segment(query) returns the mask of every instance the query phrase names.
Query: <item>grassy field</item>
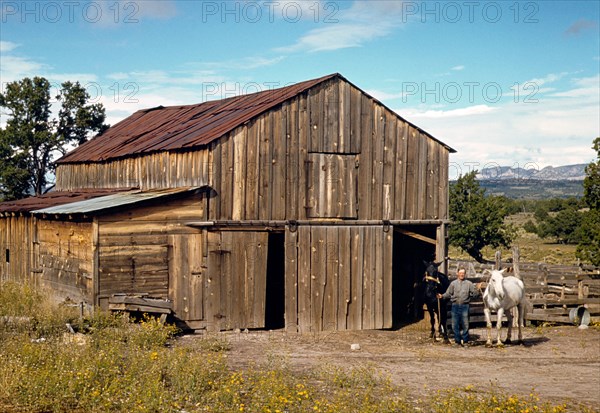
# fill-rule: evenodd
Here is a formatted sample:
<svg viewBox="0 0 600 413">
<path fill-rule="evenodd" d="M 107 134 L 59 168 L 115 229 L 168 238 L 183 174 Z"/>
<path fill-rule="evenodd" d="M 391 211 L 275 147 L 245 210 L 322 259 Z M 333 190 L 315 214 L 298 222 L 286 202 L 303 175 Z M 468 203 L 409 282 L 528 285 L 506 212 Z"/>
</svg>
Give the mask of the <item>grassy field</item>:
<svg viewBox="0 0 600 413">
<path fill-rule="evenodd" d="M 506 222 L 512 224 L 517 228 L 518 234 L 512 245 L 519 247 L 521 261 L 528 262 L 545 262 L 551 264 L 578 265 L 578 262 L 575 254 L 577 245 L 558 244 L 552 239 L 540 239 L 537 235 L 525 232 L 522 228 L 525 223 L 533 217 L 533 213 L 520 213 L 507 217 Z M 470 256 L 459 249 L 451 246 L 449 249 L 449 255 L 451 259 L 455 259 L 473 260 Z M 487 247 L 483 250 L 484 258 L 493 261 L 497 249 Z M 513 256 L 512 249 L 500 248 L 503 259 Z"/>
<path fill-rule="evenodd" d="M 80 320 L 71 308 L 50 305 L 44 293 L 5 282 L 0 285 L 0 412 L 261 412 L 269 413 L 300 412 L 441 412 L 591 412 L 590 408 L 541 400 L 533 393 L 526 397 L 505 394 L 493 388 L 484 393 L 476 393 L 466 387 L 444 392 L 433 392 L 425 399 L 412 399 L 404 389 L 396 387 L 374 367 L 321 368 L 302 373 L 292 372 L 282 360 L 272 360 L 268 363 L 247 368 L 232 368 L 227 362 L 228 342 L 219 335 L 193 346 L 179 345 L 174 328 L 149 319 L 134 324 L 125 318 L 101 313 Z M 77 333 L 67 332 L 67 322 Z"/>
</svg>

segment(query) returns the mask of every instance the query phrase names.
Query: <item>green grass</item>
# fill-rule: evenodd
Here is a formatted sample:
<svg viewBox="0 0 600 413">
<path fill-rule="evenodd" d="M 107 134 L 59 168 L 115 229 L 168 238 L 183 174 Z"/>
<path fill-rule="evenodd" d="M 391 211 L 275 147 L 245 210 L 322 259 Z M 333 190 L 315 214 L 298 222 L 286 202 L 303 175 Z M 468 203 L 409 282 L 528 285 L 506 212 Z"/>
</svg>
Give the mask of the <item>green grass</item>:
<svg viewBox="0 0 600 413">
<path fill-rule="evenodd" d="M 0 350 L 0 412 L 215 412 L 262 412 L 269 413 L 344 412 L 379 413 L 425 411 L 430 412 L 592 412 L 590 408 L 564 403 L 542 402 L 534 393 L 524 398 L 499 392 L 493 387 L 487 392 L 474 392 L 472 386 L 443 392 L 433 392 L 425 399 L 410 398 L 408 389 L 395 386 L 372 365 L 344 368 L 328 366 L 302 374 L 289 370 L 285 363 L 277 362 L 240 369 L 228 368 L 226 354 L 231 348 L 226 340 L 216 335 L 193 345 L 176 342 L 175 329 L 149 318 L 134 324 L 126 318 L 102 313 L 80 320 L 72 309 L 50 305 L 44 294 L 28 287 L 4 283 L 0 287 Z M 70 334 L 63 325 L 68 322 L 84 333 Z"/>
<path fill-rule="evenodd" d="M 513 242 L 513 246 L 518 246 L 520 253 L 520 260 L 524 262 L 544 262 L 550 264 L 575 265 L 578 263 L 575 253 L 577 246 L 575 245 L 557 244 L 554 239 L 540 239 L 537 235 L 525 232 L 522 227 L 527 221 L 533 217 L 533 213 L 519 213 L 506 218 L 505 222 L 509 223 L 517 227 L 518 232 L 517 237 Z M 506 248 L 492 248 L 487 247 L 483 249 L 484 259 L 493 261 L 497 250 L 501 250 L 502 259 L 505 260 L 513 255 L 512 249 Z M 470 256 L 455 246 L 449 246 L 449 256 L 454 260 L 473 260 Z"/>
</svg>

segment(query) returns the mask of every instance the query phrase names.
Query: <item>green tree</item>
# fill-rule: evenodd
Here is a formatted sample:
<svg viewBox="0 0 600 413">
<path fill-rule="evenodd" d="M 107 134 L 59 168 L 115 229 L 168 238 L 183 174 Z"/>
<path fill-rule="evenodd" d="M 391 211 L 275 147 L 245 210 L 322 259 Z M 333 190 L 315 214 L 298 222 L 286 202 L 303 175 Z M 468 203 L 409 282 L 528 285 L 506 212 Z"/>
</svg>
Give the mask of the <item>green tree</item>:
<svg viewBox="0 0 600 413">
<path fill-rule="evenodd" d="M 508 204 L 503 198 L 493 196 L 485 197 L 485 191 L 475 179 L 477 171 L 473 171 L 459 178 L 450 188 L 449 210 L 452 223 L 449 229 L 449 242 L 453 245 L 458 246 L 479 262 L 484 262 L 482 250 L 486 245 L 495 248 L 502 246 L 509 247 L 516 233 L 512 226 L 504 223 L 504 219 L 508 214 Z"/>
<path fill-rule="evenodd" d="M 578 231 L 579 238 L 580 238 L 576 253 L 577 257 L 596 266 L 600 266 L 600 136 L 593 141 L 593 148 L 597 154 L 597 160 L 589 164 L 586 168 L 586 176 L 584 180 L 584 201 L 590 207 L 589 211 L 584 214 L 581 225 Z"/>
<path fill-rule="evenodd" d="M 587 165 L 586 170 L 586 176 L 584 180 L 584 200 L 591 209 L 600 210 L 600 136 L 594 140 L 592 148 L 597 152 L 597 160 Z"/>
<path fill-rule="evenodd" d="M 0 93 L 0 107 L 8 117 L 6 127 L 0 130 L 0 187 L 5 199 L 15 199 L 24 197 L 32 192 L 38 195 L 42 194 L 48 182 L 48 175 L 54 172 L 54 160 L 66 152 L 70 145 L 82 144 L 93 132 L 103 132 L 108 126 L 104 124 L 105 110 L 101 103 L 89 104 L 90 96 L 78 82 L 64 82 L 55 98 L 60 105 L 57 118 L 51 118 L 51 98 L 49 81 L 41 76 L 8 83 L 4 93 Z"/>
<path fill-rule="evenodd" d="M 546 238 L 550 237 L 555 238 L 557 243 L 573 244 L 578 242 L 579 238 L 578 230 L 583 218 L 583 213 L 574 206 L 568 205 L 567 207 L 556 212 L 549 213 L 543 208 L 536 209 L 534 216 L 538 224 L 536 225 L 530 220 L 522 227 L 527 231 L 537 234 L 541 238 Z"/>
</svg>

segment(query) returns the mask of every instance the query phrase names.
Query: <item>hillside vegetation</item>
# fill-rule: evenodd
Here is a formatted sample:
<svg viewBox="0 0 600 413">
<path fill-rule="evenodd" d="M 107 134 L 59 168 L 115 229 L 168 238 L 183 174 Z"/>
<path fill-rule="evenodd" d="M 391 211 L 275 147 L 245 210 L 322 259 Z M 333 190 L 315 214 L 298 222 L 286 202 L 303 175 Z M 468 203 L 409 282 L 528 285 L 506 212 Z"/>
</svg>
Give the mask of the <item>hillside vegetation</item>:
<svg viewBox="0 0 600 413">
<path fill-rule="evenodd" d="M 519 180 L 480 180 L 479 182 L 481 187 L 486 189 L 486 194 L 490 195 L 503 196 L 512 199 L 535 200 L 558 198 L 568 198 L 573 197 L 582 198 L 584 189 L 582 180 L 523 180 Z"/>
<path fill-rule="evenodd" d="M 552 238 L 540 238 L 538 235 L 525 231 L 524 227 L 527 222 L 534 219 L 534 212 L 522 212 L 510 215 L 505 220 L 506 223 L 514 225 L 517 230 L 517 236 L 512 245 L 519 247 L 520 257 L 521 261 L 528 262 L 543 262 L 551 264 L 572 265 L 577 265 L 579 262 L 576 256 L 577 245 L 558 243 Z M 487 247 L 483 249 L 483 255 L 486 260 L 494 261 L 495 253 L 499 250 L 504 260 L 513 256 L 512 248 L 491 248 Z M 456 247 L 449 246 L 449 255 L 450 259 L 471 260 L 473 259 L 463 251 Z"/>
</svg>

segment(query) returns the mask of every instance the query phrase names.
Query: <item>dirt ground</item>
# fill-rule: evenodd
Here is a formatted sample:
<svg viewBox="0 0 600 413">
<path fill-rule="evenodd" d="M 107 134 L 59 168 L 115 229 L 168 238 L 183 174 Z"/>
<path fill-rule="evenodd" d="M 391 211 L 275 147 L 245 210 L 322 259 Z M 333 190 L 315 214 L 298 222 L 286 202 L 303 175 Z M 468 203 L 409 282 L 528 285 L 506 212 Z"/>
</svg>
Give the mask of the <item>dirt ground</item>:
<svg viewBox="0 0 600 413">
<path fill-rule="evenodd" d="M 221 334 L 228 339 L 231 349 L 226 353 L 229 364 L 235 369 L 276 362 L 283 363 L 293 371 L 304 372 L 326 365 L 345 367 L 368 366 L 389 377 L 393 383 L 405 389 L 411 397 L 420 397 L 431 391 L 471 386 L 477 391 L 488 391 L 493 386 L 509 394 L 527 396 L 534 390 L 542 400 L 556 402 L 572 400 L 600 409 L 600 328 L 579 329 L 574 326 L 558 326 L 528 327 L 524 329 L 524 345 L 507 345 L 501 348 L 485 346 L 486 330 L 480 326 L 471 329 L 472 345 L 462 348 L 429 339 L 427 323 L 422 322 L 393 331 L 328 332 L 301 335 L 275 331 L 226 332 Z M 206 335 L 196 334 L 183 339 L 202 339 Z M 351 350 L 351 344 L 359 344 L 360 350 Z"/>
</svg>

